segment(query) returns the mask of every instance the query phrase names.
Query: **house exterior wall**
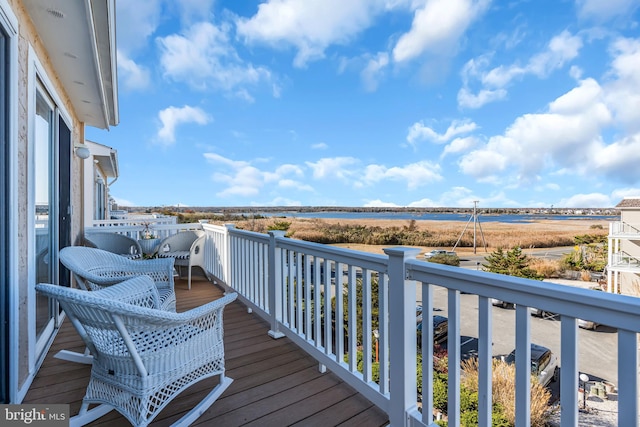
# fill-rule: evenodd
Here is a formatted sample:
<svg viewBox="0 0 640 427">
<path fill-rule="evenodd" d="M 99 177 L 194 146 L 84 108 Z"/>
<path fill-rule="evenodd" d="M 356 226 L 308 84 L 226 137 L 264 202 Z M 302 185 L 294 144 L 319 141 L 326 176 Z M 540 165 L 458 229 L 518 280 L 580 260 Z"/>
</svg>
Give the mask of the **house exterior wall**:
<svg viewBox="0 0 640 427">
<path fill-rule="evenodd" d="M 16 254 L 17 276 L 11 283 L 17 284 L 17 296 L 11 304 L 17 315 L 13 317 L 17 322 L 17 338 L 14 342 L 18 345 L 17 382 L 18 394 L 29 385 L 31 375 L 35 374 L 38 362 L 34 357 L 33 341 L 30 337 L 29 324 L 30 305 L 32 305 L 34 278 L 30 272 L 30 262 L 29 243 L 33 236 L 33 231 L 30 227 L 29 219 L 32 214 L 29 203 L 31 190 L 29 181 L 30 165 L 30 117 L 36 113 L 32 109 L 32 102 L 29 97 L 34 85 L 30 73 L 34 59 L 30 55 L 34 53 L 52 85 L 46 88 L 55 94 L 58 101 L 69 115 L 73 143 L 84 139 L 83 125 L 77 118 L 70 100 L 55 73 L 45 49 L 21 1 L 17 0 L 6 0 L 11 10 L 18 19 L 18 106 L 17 139 L 11 143 L 16 144 L 17 159 L 15 159 L 18 172 L 16 194 L 17 203 L 14 209 L 14 220 L 18 235 L 17 247 L 12 250 Z M 72 231 L 71 242 L 78 241 L 82 209 L 80 189 L 80 159 L 72 155 L 71 177 Z"/>
<path fill-rule="evenodd" d="M 640 206 L 636 208 L 625 208 L 621 210 L 621 221 L 638 229 L 638 240 L 621 240 L 619 248 L 630 256 L 640 260 Z M 620 274 L 620 290 L 622 294 L 633 295 L 640 296 L 640 275 L 628 272 Z"/>
</svg>

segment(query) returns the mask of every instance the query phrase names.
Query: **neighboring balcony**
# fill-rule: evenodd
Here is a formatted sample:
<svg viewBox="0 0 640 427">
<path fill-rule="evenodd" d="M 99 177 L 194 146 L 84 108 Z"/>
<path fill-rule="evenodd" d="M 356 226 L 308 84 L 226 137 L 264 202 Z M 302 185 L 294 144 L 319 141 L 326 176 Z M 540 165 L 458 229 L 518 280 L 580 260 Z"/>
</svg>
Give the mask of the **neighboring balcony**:
<svg viewBox="0 0 640 427">
<path fill-rule="evenodd" d="M 516 425 L 529 426 L 532 325 L 530 307 L 555 314 L 559 325 L 560 404 L 562 426 L 576 426 L 578 421 L 579 349 L 578 319 L 587 319 L 609 327 L 617 336 L 614 360 L 605 363 L 617 363 L 618 426 L 636 425 L 638 421 L 638 349 L 637 334 L 640 330 L 640 299 L 437 264 L 416 260 L 419 250 L 411 248 L 387 248 L 383 256 L 286 238 L 283 232 L 258 233 L 209 224 L 180 224 L 173 229 L 200 227 L 206 232 L 205 252 L 207 273 L 222 287 L 238 292 L 240 302 L 269 325 L 268 335 L 275 340 L 285 337 L 317 361 L 322 370 L 328 370 L 387 415 L 392 426 L 433 426 L 433 338 L 434 292 L 445 292 L 448 326 L 447 333 L 449 364 L 448 413 L 450 426 L 460 425 L 461 329 L 461 294 L 476 301 L 475 321 L 479 372 L 479 426 L 491 426 L 492 402 L 491 368 L 493 357 L 494 332 L 492 299 L 507 301 L 516 306 L 511 326 L 516 350 Z M 416 310 L 418 293 L 422 304 L 422 350 L 417 347 Z M 416 364 L 418 351 L 422 351 L 423 369 L 422 384 L 418 383 Z M 109 228 L 130 235 L 138 232 L 136 225 Z M 374 381 L 374 360 L 379 360 L 379 379 Z M 362 352 L 362 364 L 357 364 L 356 352 Z M 170 233 L 170 226 L 157 226 Z M 421 397 L 417 392 L 419 384 L 423 392 Z M 337 295 L 348 295 L 344 298 L 331 298 Z"/>
</svg>

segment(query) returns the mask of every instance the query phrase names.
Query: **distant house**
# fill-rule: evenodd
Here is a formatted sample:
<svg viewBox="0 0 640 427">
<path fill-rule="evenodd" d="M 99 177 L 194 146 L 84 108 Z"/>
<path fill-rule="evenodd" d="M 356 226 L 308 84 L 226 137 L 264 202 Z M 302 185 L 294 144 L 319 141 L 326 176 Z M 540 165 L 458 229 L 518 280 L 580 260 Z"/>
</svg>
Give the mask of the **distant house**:
<svg viewBox="0 0 640 427">
<path fill-rule="evenodd" d="M 114 183 L 119 176 L 117 150 L 110 147 L 87 140 L 85 144 L 90 154 L 88 158 L 84 160 L 83 173 L 83 183 L 84 227 L 91 226 L 94 220 L 111 220 L 110 192 L 110 185 Z"/>
<path fill-rule="evenodd" d="M 611 223 L 608 240 L 609 246 L 609 251 L 607 271 L 608 287 L 609 292 L 640 296 L 640 197 L 630 197 L 622 200 L 616 207 L 621 213 L 620 221 Z"/>
<path fill-rule="evenodd" d="M 85 218 L 83 199 L 83 169 L 86 162 L 85 127 L 90 126 L 105 129 L 118 124 L 115 34 L 115 9 L 114 0 L 0 0 L 0 255 L 0 391 L 1 402 L 21 403 L 51 343 L 56 325 L 60 324 L 62 315 L 56 303 L 35 293 L 35 283 L 42 282 L 70 285 L 70 275 L 58 262 L 58 249 L 81 241 Z M 109 169 L 96 149 L 93 159 L 101 177 L 112 177 L 118 172 Z"/>
</svg>

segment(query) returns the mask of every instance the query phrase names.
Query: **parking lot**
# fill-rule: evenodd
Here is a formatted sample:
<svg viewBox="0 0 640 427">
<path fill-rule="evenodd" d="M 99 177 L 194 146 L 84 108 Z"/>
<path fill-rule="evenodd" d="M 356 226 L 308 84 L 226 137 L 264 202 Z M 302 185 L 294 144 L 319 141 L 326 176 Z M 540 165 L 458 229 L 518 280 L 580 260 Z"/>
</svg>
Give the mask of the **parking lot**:
<svg viewBox="0 0 640 427">
<path fill-rule="evenodd" d="M 579 329 L 579 350 L 578 359 L 580 373 L 585 373 L 594 381 L 606 380 L 617 384 L 617 334 L 615 330 L 601 325 L 597 331 Z M 515 348 L 515 310 L 493 307 L 493 356 L 506 355 Z M 478 322 L 477 295 L 461 294 L 460 299 L 462 355 L 469 355 L 477 352 Z M 560 364 L 561 349 L 560 342 L 560 323 L 559 316 L 547 316 L 543 318 L 531 316 L 531 342 L 550 348 L 556 355 Z M 433 292 L 434 298 L 434 314 L 439 314 L 448 317 L 447 308 L 447 288 L 435 287 Z M 552 384 L 552 391 L 557 395 L 558 384 Z M 420 292 L 418 292 L 418 305 L 422 302 Z"/>
</svg>

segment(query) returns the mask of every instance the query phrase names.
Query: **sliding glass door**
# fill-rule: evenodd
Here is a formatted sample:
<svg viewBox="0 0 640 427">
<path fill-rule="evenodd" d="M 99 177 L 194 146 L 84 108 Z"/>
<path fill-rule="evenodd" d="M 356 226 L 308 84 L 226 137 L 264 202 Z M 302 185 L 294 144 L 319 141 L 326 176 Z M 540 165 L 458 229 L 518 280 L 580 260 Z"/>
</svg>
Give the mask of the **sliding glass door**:
<svg viewBox="0 0 640 427">
<path fill-rule="evenodd" d="M 55 139 L 55 112 L 54 105 L 50 98 L 42 88 L 38 87 L 36 94 L 36 111 L 34 134 L 34 148 L 33 152 L 34 160 L 35 210 L 33 213 L 35 218 L 35 257 L 36 283 L 56 283 L 57 268 L 54 261 L 55 251 L 52 249 L 57 247 L 57 227 L 55 203 L 55 191 L 56 185 L 54 172 L 56 160 Z M 36 293 L 36 309 L 35 313 L 36 337 L 36 355 L 40 354 L 53 331 L 55 316 L 55 308 L 52 300 Z"/>
</svg>

